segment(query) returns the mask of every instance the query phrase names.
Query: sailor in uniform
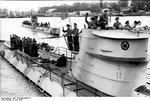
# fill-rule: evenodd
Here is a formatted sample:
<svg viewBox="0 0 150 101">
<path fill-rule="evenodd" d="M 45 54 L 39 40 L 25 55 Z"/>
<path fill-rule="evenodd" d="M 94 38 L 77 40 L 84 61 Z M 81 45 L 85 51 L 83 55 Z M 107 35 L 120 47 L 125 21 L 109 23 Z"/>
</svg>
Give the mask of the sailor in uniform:
<svg viewBox="0 0 150 101">
<path fill-rule="evenodd" d="M 121 23 L 119 21 L 119 17 L 116 17 L 115 19 L 116 21 L 113 25 L 114 28 L 117 29 L 122 29 L 123 28 Z"/>
<path fill-rule="evenodd" d="M 74 51 L 79 51 L 79 28 L 78 30 L 77 25 L 78 24 L 74 23 L 74 28 L 72 32 L 73 36 L 73 39 Z"/>
<path fill-rule="evenodd" d="M 106 29 L 106 25 L 108 25 L 108 20 L 107 9 L 105 9 L 104 8 L 103 13 L 99 18 L 99 22 L 101 29 Z"/>
<path fill-rule="evenodd" d="M 73 41 L 72 36 L 72 31 L 70 27 L 72 27 L 68 24 L 65 26 L 67 26 L 67 30 L 64 30 L 64 26 L 62 31 L 68 33 L 64 35 L 66 37 L 67 35 L 67 39 L 68 43 L 67 41 L 68 47 L 69 50 L 73 50 L 73 44 L 72 46 Z"/>
</svg>

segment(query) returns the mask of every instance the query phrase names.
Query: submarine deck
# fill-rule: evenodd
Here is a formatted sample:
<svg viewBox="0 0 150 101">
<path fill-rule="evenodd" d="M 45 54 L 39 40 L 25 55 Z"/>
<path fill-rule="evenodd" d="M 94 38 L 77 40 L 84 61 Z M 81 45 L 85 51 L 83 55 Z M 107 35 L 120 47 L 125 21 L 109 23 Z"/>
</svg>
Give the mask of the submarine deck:
<svg viewBox="0 0 150 101">
<path fill-rule="evenodd" d="M 80 81 L 77 80 L 73 77 L 70 66 L 71 64 L 71 58 L 68 58 L 67 65 L 66 67 L 58 67 L 50 63 L 40 63 L 38 62 L 39 58 L 34 57 L 30 57 L 30 56 L 24 53 L 17 50 L 18 51 L 14 50 L 13 51 L 15 51 L 17 55 L 22 56 L 20 57 L 28 59 L 29 63 L 27 63 L 27 64 L 31 63 L 29 67 L 33 69 L 42 73 L 44 77 L 45 76 L 50 78 L 50 79 L 55 81 L 62 85 L 62 79 L 64 80 L 63 87 L 67 88 L 69 90 L 75 92 L 77 96 L 97 96 L 101 97 L 99 96 L 106 97 L 111 96 L 111 95 L 106 94 L 96 89 L 85 84 Z M 59 59 L 57 58 L 61 56 L 58 54 L 52 53 L 50 58 L 54 60 Z M 10 45 L 9 42 L 5 43 L 2 44 L 4 45 L 6 49 L 10 49 Z M 8 62 L 7 59 L 6 61 Z M 9 50 L 11 51 L 13 50 Z M 63 75 L 64 74 L 66 75 Z"/>
</svg>

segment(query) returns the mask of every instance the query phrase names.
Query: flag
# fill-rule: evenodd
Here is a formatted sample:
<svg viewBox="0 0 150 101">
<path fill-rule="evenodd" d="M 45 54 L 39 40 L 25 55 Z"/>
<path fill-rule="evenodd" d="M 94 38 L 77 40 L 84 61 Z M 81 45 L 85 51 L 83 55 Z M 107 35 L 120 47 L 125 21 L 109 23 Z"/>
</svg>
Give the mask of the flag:
<svg viewBox="0 0 150 101">
<path fill-rule="evenodd" d="M 103 0 L 100 0 L 100 6 L 102 9 L 103 5 Z"/>
<path fill-rule="evenodd" d="M 61 16 L 61 19 L 64 20 L 67 18 L 68 18 L 68 12 L 65 13 L 64 12 Z"/>
</svg>

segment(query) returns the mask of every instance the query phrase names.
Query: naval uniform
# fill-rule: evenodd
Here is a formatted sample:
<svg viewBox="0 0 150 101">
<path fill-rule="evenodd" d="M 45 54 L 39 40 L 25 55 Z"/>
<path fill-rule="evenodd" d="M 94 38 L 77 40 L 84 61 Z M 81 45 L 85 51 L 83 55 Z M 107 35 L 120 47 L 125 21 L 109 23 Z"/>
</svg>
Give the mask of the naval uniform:
<svg viewBox="0 0 150 101">
<path fill-rule="evenodd" d="M 70 28 L 66 30 L 62 30 L 62 31 L 68 33 L 64 36 L 68 36 L 67 37 L 68 44 L 67 42 L 68 45 L 68 49 L 70 50 L 73 50 L 73 44 L 72 46 L 73 41 L 72 36 L 72 30 Z"/>
<path fill-rule="evenodd" d="M 108 16 L 106 15 L 102 15 L 101 17 L 100 15 L 99 21 L 101 29 L 106 29 L 106 25 L 108 24 Z"/>
<path fill-rule="evenodd" d="M 79 30 L 80 29 L 76 28 L 74 29 L 73 30 L 73 41 L 74 49 L 75 51 L 79 51 L 79 38 L 78 33 L 79 35 Z"/>
</svg>

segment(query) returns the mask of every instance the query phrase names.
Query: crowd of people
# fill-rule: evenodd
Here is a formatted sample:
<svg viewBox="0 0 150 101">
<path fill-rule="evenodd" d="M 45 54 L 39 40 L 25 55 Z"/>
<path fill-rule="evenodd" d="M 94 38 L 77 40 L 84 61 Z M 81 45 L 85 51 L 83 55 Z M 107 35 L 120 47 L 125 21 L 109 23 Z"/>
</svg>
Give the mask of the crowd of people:
<svg viewBox="0 0 150 101">
<path fill-rule="evenodd" d="M 88 13 L 86 13 L 85 21 L 87 24 L 89 29 L 96 29 L 100 30 L 113 29 L 118 29 L 131 30 L 141 26 L 141 21 L 134 21 L 133 25 L 130 25 L 130 24 L 129 20 L 126 21 L 124 25 L 123 26 L 119 20 L 119 19 L 118 15 L 115 19 L 115 21 L 112 27 L 108 26 L 108 19 L 109 21 L 107 11 L 109 10 L 105 9 L 100 17 L 96 16 L 91 17 L 89 22 L 88 19 Z M 80 33 L 76 23 L 74 23 L 74 29 L 69 28 L 71 27 L 68 23 L 67 26 L 66 24 L 67 28 L 65 31 L 63 26 L 63 30 L 61 30 L 67 34 L 64 36 L 67 36 L 67 41 L 68 49 L 70 50 L 79 51 L 79 35 Z M 148 27 L 146 26 L 142 28 L 144 28 L 144 29 Z"/>
<path fill-rule="evenodd" d="M 94 16 L 90 18 L 90 21 L 87 20 L 88 16 L 88 13 L 86 13 L 85 21 L 87 24 L 89 29 L 107 29 L 108 21 L 107 10 L 104 10 L 103 13 L 99 18 L 98 20 L 98 16 Z"/>
<path fill-rule="evenodd" d="M 41 23 L 36 22 L 35 24 L 34 22 L 34 26 L 38 27 L 49 28 L 50 28 L 50 22 L 44 22 L 46 23 L 41 22 Z M 24 23 L 21 23 L 27 25 L 32 26 L 32 22 L 26 20 L 22 22 Z"/>
<path fill-rule="evenodd" d="M 40 22 L 42 23 L 38 23 L 39 28 L 40 27 L 43 27 L 50 28 L 50 23 L 48 22 L 44 22 L 46 23 Z"/>
<path fill-rule="evenodd" d="M 45 55 L 48 56 L 49 59 L 51 57 L 48 55 L 50 51 L 54 50 L 54 47 L 48 45 L 47 43 L 43 42 L 38 44 L 36 40 L 33 38 L 34 39 L 27 37 L 27 38 L 25 37 L 21 38 L 18 36 L 14 34 L 12 34 L 11 36 L 10 34 L 10 39 L 11 49 L 16 50 L 22 51 L 23 52 L 32 57 L 38 57 L 40 58 L 43 63 L 51 62 L 50 61 L 50 60 L 46 58 L 43 58 L 42 56 L 44 53 L 40 56 L 39 57 L 38 51 L 38 49 L 40 49 L 47 52 Z M 66 66 L 67 64 L 67 59 L 63 53 L 61 56 L 61 57 L 58 58 L 55 65 L 59 67 Z M 55 62 L 54 59 L 53 62 Z"/>
<path fill-rule="evenodd" d="M 25 37 L 21 38 L 18 36 L 14 34 L 10 35 L 10 41 L 12 50 L 13 49 L 22 51 L 29 55 L 33 57 L 38 57 L 39 56 L 38 52 L 38 48 L 39 44 L 36 43 L 38 42 L 34 39 L 27 37 L 28 38 Z"/>
<path fill-rule="evenodd" d="M 133 24 L 134 25 L 130 25 L 130 24 L 129 20 L 126 21 L 124 27 L 121 23 L 120 21 L 119 23 L 119 17 L 116 17 L 115 19 L 116 21 L 113 25 L 114 30 L 115 29 L 118 29 L 131 30 L 133 29 L 141 26 L 141 21 L 137 21 L 135 20 Z"/>
<path fill-rule="evenodd" d="M 126 21 L 124 27 L 121 23 L 120 21 L 119 23 L 119 17 L 116 17 L 115 20 L 115 24 L 114 22 L 113 27 L 108 26 L 108 20 L 107 9 L 105 9 L 102 14 L 99 18 L 98 20 L 98 16 L 94 16 L 90 18 L 90 21 L 87 20 L 88 16 L 88 13 L 86 13 L 85 21 L 87 24 L 89 29 L 120 29 L 131 30 L 137 27 L 137 26 L 141 26 L 141 21 L 134 21 L 133 25 L 130 25 L 130 24 L 129 20 Z"/>
<path fill-rule="evenodd" d="M 79 51 L 79 35 L 80 33 L 78 27 L 77 29 L 77 25 L 78 24 L 74 23 L 74 29 L 69 28 L 71 27 L 68 23 L 67 26 L 66 24 L 67 28 L 68 29 L 64 30 L 64 26 L 62 31 L 67 33 L 64 35 L 66 37 L 67 35 L 67 41 L 68 49 L 72 51 L 72 50 L 77 51 Z"/>
</svg>

